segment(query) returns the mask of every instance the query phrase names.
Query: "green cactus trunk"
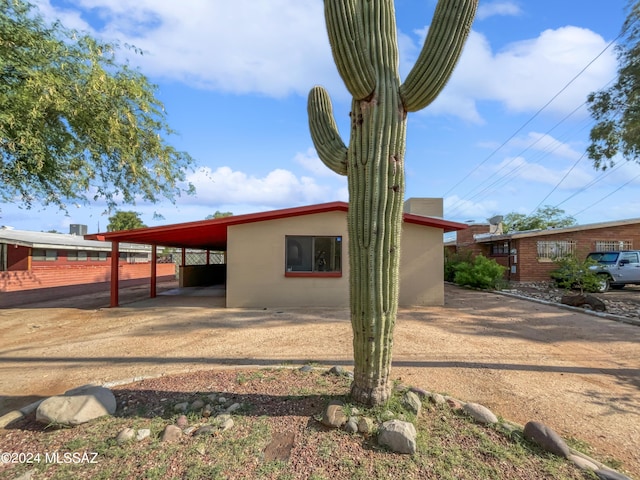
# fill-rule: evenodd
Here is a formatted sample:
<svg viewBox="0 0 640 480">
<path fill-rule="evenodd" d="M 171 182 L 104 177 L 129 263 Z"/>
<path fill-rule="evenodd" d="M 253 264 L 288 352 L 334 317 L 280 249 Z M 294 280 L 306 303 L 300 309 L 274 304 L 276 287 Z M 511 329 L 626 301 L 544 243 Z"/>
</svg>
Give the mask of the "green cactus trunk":
<svg viewBox="0 0 640 480">
<path fill-rule="evenodd" d="M 394 327 L 398 303 L 400 250 L 404 181 L 405 120 L 397 92 L 400 83 L 394 78 L 379 79 L 380 84 L 390 84 L 389 88 L 380 88 L 370 101 L 354 101 L 348 161 L 349 206 L 348 219 L 350 274 L 350 300 L 355 368 L 351 396 L 357 402 L 370 405 L 386 402 L 390 394 L 389 381 Z"/>
<path fill-rule="evenodd" d="M 320 159 L 336 173 L 348 176 L 349 194 L 348 230 L 349 234 L 350 298 L 355 368 L 351 394 L 353 401 L 367 405 L 385 403 L 391 394 L 390 379 L 394 325 L 396 320 L 399 294 L 400 247 L 404 190 L 404 161 L 407 112 L 422 109 L 433 100 L 444 86 L 460 54 L 477 7 L 477 0 L 440 0 L 426 41 L 415 67 L 401 86 L 399 76 L 394 5 L 392 0 L 325 0 L 325 14 L 331 46 L 338 70 L 353 97 L 351 117 L 351 135 L 348 149 L 343 143 L 337 131 L 328 94 L 322 87 L 314 87 L 310 93 L 308 106 L 311 134 Z"/>
</svg>

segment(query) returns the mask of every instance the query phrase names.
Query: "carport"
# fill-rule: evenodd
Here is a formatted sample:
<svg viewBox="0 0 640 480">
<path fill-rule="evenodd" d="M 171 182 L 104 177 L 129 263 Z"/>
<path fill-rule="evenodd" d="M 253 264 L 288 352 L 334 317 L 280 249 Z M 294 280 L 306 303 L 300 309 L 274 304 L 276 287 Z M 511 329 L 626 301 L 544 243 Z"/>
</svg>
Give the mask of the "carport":
<svg viewBox="0 0 640 480">
<path fill-rule="evenodd" d="M 328 203 L 241 215 L 236 215 L 215 219 L 122 231 L 100 233 L 85 235 L 85 239 L 112 242 L 111 260 L 110 307 L 119 307 L 119 282 L 118 261 L 121 243 L 149 245 L 152 247 L 150 281 L 150 297 L 155 299 L 157 284 L 156 264 L 157 246 L 179 248 L 182 252 L 182 265 L 185 265 L 185 253 L 187 249 L 194 249 L 208 252 L 213 251 L 227 252 L 228 227 L 235 225 L 334 211 L 348 211 L 348 205 L 344 202 L 332 202 Z"/>
</svg>

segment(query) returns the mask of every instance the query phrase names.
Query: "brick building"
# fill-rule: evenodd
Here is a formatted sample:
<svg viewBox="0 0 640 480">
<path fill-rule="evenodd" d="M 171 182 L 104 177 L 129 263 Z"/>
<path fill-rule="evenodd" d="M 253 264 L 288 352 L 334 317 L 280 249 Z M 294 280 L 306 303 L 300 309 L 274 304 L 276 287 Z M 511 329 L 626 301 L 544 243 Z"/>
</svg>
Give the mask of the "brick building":
<svg viewBox="0 0 640 480">
<path fill-rule="evenodd" d="M 32 299 L 52 298 L 73 293 L 74 287 L 91 285 L 96 288 L 108 289 L 111 276 L 111 244 L 97 241 L 89 241 L 78 235 L 25 231 L 2 227 L 0 231 L 0 308 L 16 304 L 11 293 L 20 292 L 21 301 L 26 302 Z M 150 277 L 151 248 L 147 246 L 133 245 L 122 245 L 118 262 L 121 279 L 134 283 Z M 158 276 L 164 279 L 175 278 L 175 265 L 170 263 L 158 265 Z"/>
<path fill-rule="evenodd" d="M 445 244 L 445 250 L 449 253 L 463 254 L 468 252 L 473 256 L 481 254 L 496 261 L 507 268 L 506 276 L 508 280 L 517 282 L 544 281 L 550 280 L 550 272 L 557 267 L 553 259 L 574 254 L 579 258 L 584 258 L 591 251 L 640 249 L 640 219 L 623 220 L 553 229 L 525 231 L 506 234 L 502 234 L 498 226 L 486 224 L 474 224 L 458 232 L 456 240 Z"/>
</svg>

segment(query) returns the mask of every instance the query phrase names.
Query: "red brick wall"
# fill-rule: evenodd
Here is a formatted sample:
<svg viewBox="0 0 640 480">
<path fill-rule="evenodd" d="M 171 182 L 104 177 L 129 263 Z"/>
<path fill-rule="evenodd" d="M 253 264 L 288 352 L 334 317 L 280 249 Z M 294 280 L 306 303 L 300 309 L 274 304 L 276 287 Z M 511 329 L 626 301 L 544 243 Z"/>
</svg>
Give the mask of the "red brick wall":
<svg viewBox="0 0 640 480">
<path fill-rule="evenodd" d="M 38 262 L 39 266 L 34 264 L 32 271 L 14 271 L 0 272 L 0 292 L 7 292 L 74 285 L 98 283 L 110 281 L 111 274 L 109 262 L 100 262 L 102 265 L 88 265 L 83 261 L 81 266 L 76 261 L 72 266 L 70 261 L 67 265 L 40 265 L 47 262 Z M 149 278 L 151 267 L 149 263 L 128 264 L 124 263 L 119 265 L 119 279 L 124 280 Z M 171 263 L 157 264 L 157 276 L 159 277 L 175 275 L 175 266 L 172 262 Z"/>
<path fill-rule="evenodd" d="M 634 249 L 640 249 L 640 224 L 585 230 L 566 233 L 553 233 L 517 239 L 512 241 L 512 247 L 517 249 L 517 273 L 511 276 L 511 280 L 518 281 L 550 281 L 550 272 L 558 267 L 554 262 L 537 260 L 537 241 L 567 241 L 572 240 L 576 242 L 576 256 L 583 260 L 589 252 L 596 250 L 596 241 L 631 241 Z"/>
<path fill-rule="evenodd" d="M 469 227 L 456 233 L 457 237 L 456 242 L 457 252 L 462 254 L 466 252 L 471 252 L 473 256 L 481 254 L 487 257 L 487 247 L 481 244 L 476 243 L 474 239 L 474 235 L 479 234 L 489 233 L 490 225 L 470 225 Z"/>
</svg>

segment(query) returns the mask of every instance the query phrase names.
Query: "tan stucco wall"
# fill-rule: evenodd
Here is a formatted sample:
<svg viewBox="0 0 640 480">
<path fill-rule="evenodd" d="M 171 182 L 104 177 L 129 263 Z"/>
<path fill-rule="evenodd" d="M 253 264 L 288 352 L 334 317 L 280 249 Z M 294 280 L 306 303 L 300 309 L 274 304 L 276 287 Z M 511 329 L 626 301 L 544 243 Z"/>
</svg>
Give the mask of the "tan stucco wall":
<svg viewBox="0 0 640 480">
<path fill-rule="evenodd" d="M 308 307 L 317 306 L 348 307 L 349 291 L 348 281 L 349 275 L 346 212 L 330 212 L 233 226 L 228 227 L 227 274 L 227 307 Z M 342 236 L 342 278 L 314 278 L 285 277 L 285 235 L 338 236 Z"/>
<path fill-rule="evenodd" d="M 229 308 L 240 307 L 262 308 L 267 307 L 349 307 L 349 282 L 348 237 L 345 211 L 324 213 L 232 226 L 228 227 L 227 273 L 226 303 Z M 444 299 L 442 230 L 404 223 L 401 251 L 401 279 L 399 304 L 403 306 L 418 305 L 443 305 Z M 285 277 L 285 235 L 342 236 L 342 278 L 314 278 Z"/>
<path fill-rule="evenodd" d="M 403 229 L 401 250 L 400 283 L 399 306 L 434 305 L 444 305 L 444 275 L 443 268 L 444 262 L 443 231 L 439 229 L 426 227 L 405 223 Z"/>
</svg>

